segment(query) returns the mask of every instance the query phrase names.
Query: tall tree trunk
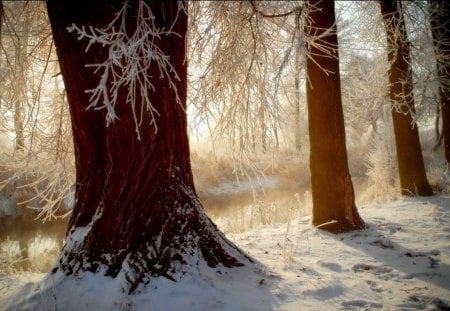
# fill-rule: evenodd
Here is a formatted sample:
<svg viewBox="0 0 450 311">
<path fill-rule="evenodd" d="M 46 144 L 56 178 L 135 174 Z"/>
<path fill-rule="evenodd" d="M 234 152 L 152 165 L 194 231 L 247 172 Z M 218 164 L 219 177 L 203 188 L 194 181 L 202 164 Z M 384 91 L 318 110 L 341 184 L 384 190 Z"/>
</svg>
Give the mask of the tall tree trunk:
<svg viewBox="0 0 450 311">
<path fill-rule="evenodd" d="M 3 1 L 1 0 L 0 1 L 0 42 L 1 44 L 2 29 L 3 21 L 5 12 L 4 9 Z"/>
<path fill-rule="evenodd" d="M 434 48 L 436 56 L 437 72 L 439 83 L 440 110 L 442 117 L 442 121 L 443 127 L 442 132 L 444 143 L 444 149 L 447 165 L 450 169 L 450 21 L 450 2 L 445 0 L 429 0 L 430 22 Z"/>
<path fill-rule="evenodd" d="M 22 92 L 23 88 L 22 87 L 18 88 L 15 87 L 15 92 L 14 90 L 15 95 L 14 104 L 14 118 L 15 140 L 15 151 L 23 151 L 24 147 L 24 121 L 22 101 L 23 97 L 23 96 L 18 95 Z"/>
<path fill-rule="evenodd" d="M 306 47 L 308 55 L 306 62 L 307 75 L 308 79 L 306 83 L 309 125 L 310 147 L 310 165 L 312 189 L 313 211 L 313 224 L 322 229 L 335 233 L 364 228 L 364 223 L 357 211 L 355 204 L 354 190 L 349 172 L 345 136 L 344 120 L 341 99 L 338 46 L 336 31 L 334 7 L 334 1 L 319 1 L 309 1 L 308 14 L 305 23 Z M 316 46 L 320 43 L 328 52 L 328 53 Z M 322 41 L 310 42 L 318 37 Z M 327 35 L 323 34 L 331 30 Z"/>
<path fill-rule="evenodd" d="M 300 116 L 300 61 L 300 52 L 297 50 L 295 53 L 295 71 L 296 69 L 294 85 L 295 83 L 295 95 L 296 93 L 295 100 L 295 128 L 294 126 L 295 134 L 295 148 L 298 153 L 301 149 Z M 301 46 L 296 47 L 299 49 L 300 47 Z"/>
<path fill-rule="evenodd" d="M 275 143 L 275 151 L 278 152 L 279 152 L 279 145 L 280 147 L 279 139 L 277 123 L 277 120 L 274 120 L 273 124 L 273 128 Z"/>
<path fill-rule="evenodd" d="M 264 155 L 267 151 L 267 132 L 266 115 L 264 103 L 261 103 L 261 105 L 259 111 L 259 115 L 261 130 L 261 140 L 262 152 Z"/>
<path fill-rule="evenodd" d="M 24 123 L 24 110 L 26 99 L 27 84 L 26 73 L 28 69 L 28 40 L 30 24 L 30 18 L 28 14 L 23 11 L 25 4 L 17 3 L 16 11 L 22 10 L 22 12 L 19 16 L 21 23 L 20 30 L 13 39 L 15 44 L 14 65 L 14 83 L 13 87 L 14 99 L 14 117 L 15 139 L 15 151 L 23 151 L 25 146 Z"/>
<path fill-rule="evenodd" d="M 433 194 L 432 190 L 428 182 L 425 171 L 417 125 L 413 119 L 411 114 L 415 113 L 415 107 L 413 94 L 412 73 L 410 66 L 410 44 L 408 40 L 400 1 L 396 0 L 380 0 L 381 9 L 386 31 L 388 54 L 388 60 L 390 65 L 389 74 L 391 109 L 395 136 L 401 191 L 402 195 L 417 195 L 428 196 Z"/>
<path fill-rule="evenodd" d="M 69 102 L 74 139 L 76 166 L 76 202 L 70 221 L 67 239 L 54 272 L 60 268 L 67 274 L 75 274 L 80 270 L 98 272 L 102 267 L 106 267 L 106 274 L 115 277 L 123 270 L 129 283 L 128 292 L 133 292 L 139 284 L 148 282 L 151 277 L 163 276 L 175 280 L 182 275 L 180 268 L 188 272 L 204 260 L 211 268 L 221 264 L 226 267 L 240 266 L 247 259 L 233 244 L 229 242 L 205 214 L 195 192 L 190 163 L 185 107 L 186 103 L 187 74 L 185 56 L 185 37 L 187 29 L 187 16 L 185 11 L 178 11 L 178 3 L 174 1 L 145 1 L 155 16 L 155 24 L 158 29 L 169 29 L 174 22 L 173 31 L 177 35 L 168 35 L 154 41 L 167 56 L 181 79 L 174 81 L 181 103 L 176 103 L 175 94 L 167 79 L 162 79 L 157 65 L 153 64 L 148 71 L 156 91 L 149 94 L 151 101 L 159 114 L 156 118 L 157 130 L 150 123 L 152 118 L 145 112 L 141 128 L 141 142 L 136 138 L 134 131 L 135 124 L 130 105 L 126 103 L 127 90 L 122 89 L 115 108 L 119 119 L 107 126 L 104 110 L 86 109 L 89 104 L 89 95 L 84 91 L 96 87 L 99 77 L 86 64 L 102 64 L 108 56 L 108 49 L 99 45 L 93 45 L 85 52 L 87 42 L 77 40 L 77 35 L 67 31 L 66 27 L 73 25 L 105 28 L 122 6 L 122 1 L 109 1 L 105 0 L 85 1 L 47 0 L 48 12 Z M 138 1 L 129 1 L 127 9 L 126 30 L 131 34 L 135 33 Z"/>
</svg>

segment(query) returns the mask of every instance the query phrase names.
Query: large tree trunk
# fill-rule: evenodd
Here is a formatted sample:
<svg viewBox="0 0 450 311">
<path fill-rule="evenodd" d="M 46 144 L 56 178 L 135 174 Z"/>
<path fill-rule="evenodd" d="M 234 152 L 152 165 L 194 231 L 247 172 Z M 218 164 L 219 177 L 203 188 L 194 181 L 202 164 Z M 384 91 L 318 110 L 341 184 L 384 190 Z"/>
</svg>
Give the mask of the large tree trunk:
<svg viewBox="0 0 450 311">
<path fill-rule="evenodd" d="M 306 45 L 308 56 L 306 61 L 307 77 L 307 95 L 310 143 L 310 163 L 313 206 L 313 224 L 325 230 L 332 232 L 342 232 L 364 228 L 364 223 L 358 213 L 355 205 L 354 190 L 349 172 L 346 147 L 344 120 L 341 99 L 338 46 L 336 31 L 334 8 L 334 1 L 309 1 L 309 11 L 305 25 Z M 320 37 L 331 29 L 330 33 L 322 37 L 319 41 L 311 42 L 316 36 Z M 320 44 L 326 49 L 328 53 L 311 43 Z"/>
<path fill-rule="evenodd" d="M 115 277 L 123 270 L 129 283 L 129 292 L 133 292 L 140 283 L 146 283 L 150 277 L 164 276 L 175 281 L 182 274 L 180 266 L 196 264 L 203 260 L 211 267 L 221 264 L 227 267 L 239 266 L 245 257 L 223 235 L 205 214 L 196 194 L 191 171 L 185 108 L 187 79 L 185 52 L 185 36 L 187 29 L 187 14 L 183 11 L 178 12 L 177 1 L 145 1 L 154 14 L 156 27 L 168 29 L 177 18 L 173 31 L 179 35 L 164 36 L 156 41 L 159 48 L 168 55 L 181 80 L 174 80 L 182 104 L 177 104 L 174 93 L 166 79 L 161 79 L 159 69 L 153 64 L 148 72 L 157 91 L 150 93 L 152 103 L 160 115 L 156 118 L 157 130 L 152 126 L 149 114 L 145 114 L 140 130 L 141 142 L 137 138 L 134 132 L 135 125 L 130 106 L 126 104 L 126 90 L 122 90 L 117 101 L 116 111 L 119 119 L 107 126 L 104 110 L 85 109 L 89 104 L 89 95 L 84 90 L 95 88 L 99 77 L 86 64 L 101 64 L 108 56 L 108 49 L 95 44 L 85 53 L 87 42 L 77 40 L 77 35 L 67 31 L 66 27 L 72 25 L 105 28 L 122 6 L 122 1 L 81 1 L 48 0 L 48 11 L 71 112 L 76 162 L 76 202 L 70 222 L 67 239 L 55 270 L 61 269 L 69 275 L 81 270 L 97 272 L 106 266 L 106 274 Z M 129 1 L 127 17 L 127 32 L 133 33 L 136 27 L 136 14 L 138 1 Z"/>
<path fill-rule="evenodd" d="M 442 132 L 444 143 L 444 149 L 447 165 L 450 169 L 450 22 L 450 2 L 447 0 L 429 0 L 430 20 L 434 48 L 436 56 L 437 73 L 439 81 L 440 110 L 442 117 L 442 121 L 443 127 Z"/>
<path fill-rule="evenodd" d="M 410 44 L 407 37 L 403 15 L 401 11 L 401 2 L 397 0 L 380 0 L 381 9 L 386 31 L 388 54 L 388 60 L 390 65 L 389 74 L 391 109 L 395 136 L 401 191 L 402 195 L 417 195 L 428 196 L 433 194 L 432 190 L 429 184 L 426 176 L 417 125 L 411 116 L 415 111 L 413 92 L 412 75 L 410 64 Z"/>
</svg>

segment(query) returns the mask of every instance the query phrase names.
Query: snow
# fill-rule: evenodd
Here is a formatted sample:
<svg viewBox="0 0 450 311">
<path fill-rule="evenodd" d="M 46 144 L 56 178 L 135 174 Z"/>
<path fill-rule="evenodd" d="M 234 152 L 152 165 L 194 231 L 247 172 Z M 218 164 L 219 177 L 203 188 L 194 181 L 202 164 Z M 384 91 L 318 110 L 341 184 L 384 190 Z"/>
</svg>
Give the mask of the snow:
<svg viewBox="0 0 450 311">
<path fill-rule="evenodd" d="M 139 288 L 139 294 L 128 295 L 122 291 L 123 275 L 114 279 L 96 274 L 84 273 L 74 277 L 66 277 L 60 274 L 35 274 L 27 273 L 0 276 L 0 305 L 5 310 L 448 310 L 450 306 L 450 197 L 442 195 L 428 198 L 406 198 L 393 202 L 375 204 L 359 209 L 368 226 L 364 230 L 337 235 L 321 231 L 311 226 L 309 216 L 292 219 L 286 224 L 264 226 L 242 233 L 229 235 L 230 239 L 258 261 L 253 265 L 233 269 L 219 268 L 213 269 L 199 265 L 195 271 L 176 283 L 163 278 L 154 279 L 145 287 Z"/>
</svg>

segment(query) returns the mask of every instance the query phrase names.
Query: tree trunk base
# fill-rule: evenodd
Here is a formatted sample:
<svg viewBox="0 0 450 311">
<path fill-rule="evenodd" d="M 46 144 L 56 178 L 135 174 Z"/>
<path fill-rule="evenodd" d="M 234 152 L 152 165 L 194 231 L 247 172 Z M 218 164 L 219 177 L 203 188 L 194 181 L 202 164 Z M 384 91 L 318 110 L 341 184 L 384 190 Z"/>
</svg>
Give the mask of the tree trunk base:
<svg viewBox="0 0 450 311">
<path fill-rule="evenodd" d="M 321 224 L 317 223 L 313 223 L 313 225 L 317 228 L 331 233 L 336 234 L 344 233 L 357 230 L 362 230 L 366 228 L 366 226 L 364 222 L 361 217 L 360 218 L 359 214 L 353 216 L 351 221 L 348 219 L 344 219 L 337 221 L 331 221 L 327 223 L 323 223 Z"/>
<path fill-rule="evenodd" d="M 192 204 L 181 205 L 177 208 L 162 208 L 170 215 L 159 215 L 159 220 L 151 219 L 144 222 L 141 217 L 139 222 L 132 226 L 132 231 L 123 234 L 122 239 L 131 238 L 127 243 L 119 243 L 109 250 L 101 250 L 103 243 L 95 243 L 100 239 L 96 236 L 97 228 L 107 218 L 106 213 L 100 212 L 87 227 L 73 227 L 69 234 L 57 264 L 52 272 L 62 271 L 67 275 L 76 275 L 80 272 L 85 271 L 96 273 L 103 273 L 114 278 L 123 272 L 129 286 L 125 289 L 130 294 L 136 291 L 139 285 L 147 285 L 152 278 L 163 277 L 177 282 L 182 276 L 203 263 L 212 268 L 222 266 L 228 268 L 243 266 L 244 262 L 253 263 L 252 259 L 246 255 L 224 236 L 206 215 L 199 201 L 195 199 Z M 138 230 L 140 234 L 132 233 Z M 116 243 L 113 239 L 111 243 Z"/>
</svg>

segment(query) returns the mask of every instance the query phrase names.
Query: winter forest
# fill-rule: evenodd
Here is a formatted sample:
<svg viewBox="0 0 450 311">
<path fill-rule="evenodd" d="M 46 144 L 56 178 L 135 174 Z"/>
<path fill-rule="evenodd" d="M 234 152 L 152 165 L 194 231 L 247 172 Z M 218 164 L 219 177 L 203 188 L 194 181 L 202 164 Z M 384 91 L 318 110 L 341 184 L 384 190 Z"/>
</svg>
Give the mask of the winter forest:
<svg viewBox="0 0 450 311">
<path fill-rule="evenodd" d="M 450 2 L 445 0 L 309 1 L 192 1 L 112 0 L 80 1 L 49 0 L 43 1 L 0 1 L 0 310 L 450 310 Z"/>
</svg>

